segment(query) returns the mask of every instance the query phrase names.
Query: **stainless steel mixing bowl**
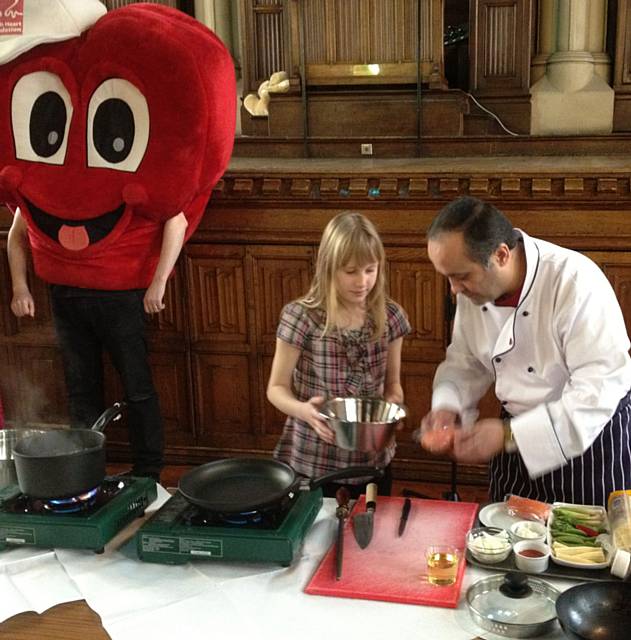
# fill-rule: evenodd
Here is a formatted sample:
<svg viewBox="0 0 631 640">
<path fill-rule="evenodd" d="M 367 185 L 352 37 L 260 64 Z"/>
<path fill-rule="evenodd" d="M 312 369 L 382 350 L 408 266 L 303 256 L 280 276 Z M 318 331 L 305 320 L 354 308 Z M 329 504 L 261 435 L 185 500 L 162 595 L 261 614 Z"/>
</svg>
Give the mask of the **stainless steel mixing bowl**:
<svg viewBox="0 0 631 640">
<path fill-rule="evenodd" d="M 320 416 L 335 432 L 337 446 L 346 450 L 368 452 L 378 452 L 387 447 L 393 440 L 398 423 L 408 414 L 405 407 L 399 404 L 388 402 L 381 398 L 370 397 L 360 398 L 331 398 L 323 404 L 320 410 Z"/>
</svg>

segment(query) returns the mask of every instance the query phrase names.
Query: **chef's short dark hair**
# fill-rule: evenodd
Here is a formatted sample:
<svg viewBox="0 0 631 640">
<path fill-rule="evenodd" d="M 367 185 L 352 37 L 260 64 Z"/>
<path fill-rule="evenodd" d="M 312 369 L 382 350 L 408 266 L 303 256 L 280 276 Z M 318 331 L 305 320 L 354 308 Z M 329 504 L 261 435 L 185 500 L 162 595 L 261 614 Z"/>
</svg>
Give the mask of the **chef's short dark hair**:
<svg viewBox="0 0 631 640">
<path fill-rule="evenodd" d="M 470 258 L 486 267 L 490 264 L 490 257 L 503 242 L 511 249 L 515 247 L 519 236 L 512 224 L 501 211 L 491 204 L 475 198 L 466 196 L 456 199 L 444 207 L 437 215 L 429 227 L 427 233 L 427 240 L 435 239 L 444 232 L 462 232 L 464 241 Z"/>
</svg>

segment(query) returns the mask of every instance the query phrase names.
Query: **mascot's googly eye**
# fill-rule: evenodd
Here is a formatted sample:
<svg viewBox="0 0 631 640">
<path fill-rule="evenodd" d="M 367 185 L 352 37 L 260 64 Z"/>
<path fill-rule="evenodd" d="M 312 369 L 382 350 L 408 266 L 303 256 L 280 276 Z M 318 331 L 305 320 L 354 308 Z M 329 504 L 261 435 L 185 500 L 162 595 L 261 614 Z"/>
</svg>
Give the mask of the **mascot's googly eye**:
<svg viewBox="0 0 631 640">
<path fill-rule="evenodd" d="M 140 91 L 128 81 L 120 78 L 113 78 L 105 81 L 98 87 L 91 97 L 88 109 L 87 138 L 87 159 L 89 167 L 103 167 L 130 172 L 136 171 L 147 149 L 150 127 L 147 101 Z"/>
<path fill-rule="evenodd" d="M 20 159 L 58 165 L 63 165 L 65 159 L 69 126 L 73 111 L 70 95 L 58 75 L 41 71 L 28 74 L 19 79 L 13 90 L 11 102 L 12 112 L 12 123 L 16 156 Z"/>
</svg>

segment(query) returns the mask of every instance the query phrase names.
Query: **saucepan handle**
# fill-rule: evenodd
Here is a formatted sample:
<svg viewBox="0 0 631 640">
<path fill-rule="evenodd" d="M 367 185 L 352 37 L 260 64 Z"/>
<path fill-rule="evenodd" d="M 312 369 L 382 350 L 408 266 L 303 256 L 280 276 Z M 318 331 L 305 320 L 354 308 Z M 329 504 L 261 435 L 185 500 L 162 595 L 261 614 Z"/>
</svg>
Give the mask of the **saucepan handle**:
<svg viewBox="0 0 631 640">
<path fill-rule="evenodd" d="M 91 430 L 102 432 L 108 424 L 121 418 L 123 409 L 127 406 L 125 402 L 121 401 L 115 403 L 101 414 L 92 425 Z"/>
<path fill-rule="evenodd" d="M 310 490 L 316 489 L 326 482 L 348 478 L 366 477 L 377 478 L 381 478 L 384 474 L 384 470 L 382 467 L 368 466 L 358 466 L 354 467 L 348 467 L 344 469 L 339 469 L 318 478 L 312 480 L 309 485 Z"/>
</svg>

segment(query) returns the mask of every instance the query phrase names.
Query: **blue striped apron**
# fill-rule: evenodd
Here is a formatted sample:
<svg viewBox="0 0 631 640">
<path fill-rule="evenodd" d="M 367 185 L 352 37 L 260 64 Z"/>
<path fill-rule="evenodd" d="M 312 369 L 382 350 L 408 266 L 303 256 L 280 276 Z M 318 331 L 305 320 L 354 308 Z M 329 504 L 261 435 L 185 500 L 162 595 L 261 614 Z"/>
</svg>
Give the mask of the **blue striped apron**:
<svg viewBox="0 0 631 640">
<path fill-rule="evenodd" d="M 612 418 L 604 427 L 590 448 L 581 456 L 572 459 L 565 465 L 535 479 L 531 479 L 519 453 L 501 453 L 492 459 L 489 466 L 490 499 L 494 502 L 503 501 L 506 494 L 514 494 L 550 503 L 556 501 L 573 503 L 605 506 L 610 492 L 616 490 L 631 489 L 631 391 L 620 402 Z"/>
</svg>

